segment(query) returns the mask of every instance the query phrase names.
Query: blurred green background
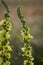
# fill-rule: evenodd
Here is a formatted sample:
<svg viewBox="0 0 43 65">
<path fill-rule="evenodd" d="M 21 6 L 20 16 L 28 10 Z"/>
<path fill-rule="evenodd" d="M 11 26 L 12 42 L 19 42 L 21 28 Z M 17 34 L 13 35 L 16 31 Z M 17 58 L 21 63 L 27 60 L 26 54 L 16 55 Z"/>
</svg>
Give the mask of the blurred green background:
<svg viewBox="0 0 43 65">
<path fill-rule="evenodd" d="M 16 11 L 18 6 L 22 7 L 21 8 L 21 10 L 26 20 L 27 25 L 30 27 L 30 31 L 33 36 L 33 38 L 30 43 L 31 43 L 32 49 L 32 53 L 35 59 L 35 61 L 34 59 L 35 65 L 43 65 L 43 0 L 4 0 L 7 4 L 10 9 L 10 18 L 12 25 L 11 38 L 10 40 L 12 48 L 13 48 L 13 50 L 11 54 L 12 54 L 11 65 L 23 65 L 22 62 L 23 64 L 23 60 L 20 55 L 20 53 L 22 52 L 21 49 L 22 45 L 23 47 L 23 43 L 22 38 L 20 32 L 21 34 L 22 26 L 19 19 L 17 15 L 17 11 Z M 6 11 L 2 3 L 1 4 L 1 0 L 0 1 L 0 20 L 4 19 L 4 14 Z"/>
</svg>

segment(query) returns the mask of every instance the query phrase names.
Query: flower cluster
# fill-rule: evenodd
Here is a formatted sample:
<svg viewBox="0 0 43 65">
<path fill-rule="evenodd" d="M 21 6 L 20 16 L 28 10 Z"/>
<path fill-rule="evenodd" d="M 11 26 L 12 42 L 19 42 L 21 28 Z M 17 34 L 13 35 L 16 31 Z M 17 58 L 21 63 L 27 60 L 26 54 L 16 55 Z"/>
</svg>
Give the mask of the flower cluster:
<svg viewBox="0 0 43 65">
<path fill-rule="evenodd" d="M 11 56 L 10 51 L 11 53 L 12 49 L 9 42 L 10 34 L 11 29 L 11 25 L 8 12 L 6 13 L 5 14 L 5 19 L 0 21 L 0 26 L 2 26 L 2 30 L 0 30 L 0 65 L 10 65 L 10 60 Z M 1 0 L 3 4 L 3 2 L 5 1 Z M 4 4 L 5 4 L 5 3 L 4 2 Z"/>
<path fill-rule="evenodd" d="M 9 59 L 11 58 L 10 51 L 12 50 L 10 46 L 9 41 L 8 41 L 10 37 L 10 33 L 9 32 L 11 29 L 11 24 L 9 20 L 9 18 L 6 19 L 1 21 L 0 22 L 1 27 L 2 25 L 2 30 L 0 32 L 0 65 L 10 65 Z"/>
<path fill-rule="evenodd" d="M 30 40 L 34 37 L 30 34 L 30 30 L 26 24 L 26 23 L 23 16 L 20 11 L 20 6 L 17 10 L 18 17 L 19 17 L 23 26 L 23 30 L 21 32 L 22 38 L 23 36 L 24 46 L 20 49 L 23 51 L 22 55 L 24 58 L 24 65 L 34 65 L 33 61 L 34 59 L 31 52 L 32 52 L 32 47 L 30 45 Z"/>
</svg>

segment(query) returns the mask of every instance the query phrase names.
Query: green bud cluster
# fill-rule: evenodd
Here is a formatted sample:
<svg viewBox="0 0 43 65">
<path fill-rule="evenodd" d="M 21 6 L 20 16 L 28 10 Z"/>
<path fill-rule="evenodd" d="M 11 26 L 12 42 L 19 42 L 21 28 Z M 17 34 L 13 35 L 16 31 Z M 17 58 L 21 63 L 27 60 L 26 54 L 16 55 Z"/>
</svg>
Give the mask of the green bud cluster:
<svg viewBox="0 0 43 65">
<path fill-rule="evenodd" d="M 9 11 L 9 9 L 7 5 L 4 1 L 5 0 L 1 0 L 1 1 L 5 8 L 8 13 Z"/>
<path fill-rule="evenodd" d="M 24 21 L 24 16 L 21 14 L 20 7 L 17 9 L 18 18 L 19 17 L 23 26 L 23 30 L 21 32 L 22 38 L 23 36 L 24 46 L 20 49 L 23 51 L 22 55 L 24 58 L 24 65 L 34 65 L 33 61 L 34 59 L 32 55 L 32 47 L 30 45 L 30 41 L 33 37 L 30 33 L 30 29 L 29 28 L 26 24 L 25 19 Z"/>
<path fill-rule="evenodd" d="M 10 37 L 11 25 L 9 16 L 8 9 L 6 14 L 5 12 L 5 19 L 0 21 L 0 26 L 2 26 L 2 30 L 0 30 L 0 65 L 10 65 L 10 60 L 11 56 L 10 51 L 11 53 L 12 49 L 10 45 L 9 39 Z M 3 4 L 4 4 L 6 3 L 2 0 L 1 0 Z M 5 6 L 6 5 L 4 5 L 4 6 Z"/>
</svg>

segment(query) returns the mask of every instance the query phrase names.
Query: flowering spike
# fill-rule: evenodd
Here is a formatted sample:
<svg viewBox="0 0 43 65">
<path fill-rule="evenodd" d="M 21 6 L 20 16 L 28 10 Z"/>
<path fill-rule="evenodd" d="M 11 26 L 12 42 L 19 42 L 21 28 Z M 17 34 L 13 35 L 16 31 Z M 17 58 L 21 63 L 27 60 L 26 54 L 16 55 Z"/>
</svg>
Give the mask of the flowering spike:
<svg viewBox="0 0 43 65">
<path fill-rule="evenodd" d="M 0 21 L 0 26 L 2 26 L 2 30 L 0 30 L 0 65 L 10 65 L 10 60 L 11 56 L 10 52 L 12 51 L 12 48 L 11 48 L 9 40 L 10 36 L 11 27 L 10 18 L 8 17 L 9 15 L 8 10 L 7 11 L 7 13 L 5 13 L 5 19 Z M 7 4 L 2 0 L 1 0 L 4 5 L 6 8 L 6 9 L 9 9 L 6 7 L 8 6 L 4 4 Z"/>
<path fill-rule="evenodd" d="M 34 59 L 31 52 L 32 52 L 32 47 L 30 45 L 30 41 L 33 37 L 30 33 L 30 28 L 26 25 L 26 21 L 24 20 L 24 16 L 21 14 L 20 7 L 17 9 L 17 13 L 19 18 L 20 19 L 23 26 L 23 30 L 21 32 L 22 38 L 23 36 L 24 46 L 20 49 L 23 51 L 22 55 L 24 58 L 24 65 L 34 65 L 33 61 Z"/>
</svg>

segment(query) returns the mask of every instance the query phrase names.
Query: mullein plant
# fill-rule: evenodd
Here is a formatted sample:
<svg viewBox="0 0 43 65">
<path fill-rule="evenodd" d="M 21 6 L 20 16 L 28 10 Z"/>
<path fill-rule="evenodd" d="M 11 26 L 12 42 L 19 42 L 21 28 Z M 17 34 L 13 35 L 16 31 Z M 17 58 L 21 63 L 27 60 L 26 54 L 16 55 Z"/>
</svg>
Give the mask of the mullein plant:
<svg viewBox="0 0 43 65">
<path fill-rule="evenodd" d="M 2 30 L 0 30 L 0 65 L 10 65 L 10 60 L 11 56 L 10 51 L 11 53 L 12 49 L 10 45 L 9 39 L 10 37 L 11 25 L 9 15 L 9 9 L 6 4 L 3 0 L 1 0 L 2 3 L 5 7 L 7 11 L 4 16 L 5 16 L 5 19 L 0 21 L 0 26 L 2 26 Z"/>
<path fill-rule="evenodd" d="M 30 33 L 30 28 L 26 25 L 26 21 L 24 20 L 24 16 L 22 14 L 20 10 L 20 7 L 18 7 L 17 12 L 18 16 L 21 21 L 23 27 L 23 31 L 22 29 L 21 33 L 23 40 L 24 43 L 22 44 L 24 45 L 21 49 L 23 53 L 22 52 L 22 57 L 24 57 L 24 59 L 23 64 L 26 65 L 34 65 L 33 59 L 34 61 L 34 59 L 32 55 L 32 47 L 30 45 L 30 41 L 33 37 Z"/>
</svg>

